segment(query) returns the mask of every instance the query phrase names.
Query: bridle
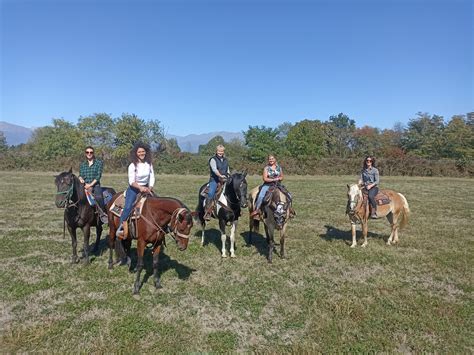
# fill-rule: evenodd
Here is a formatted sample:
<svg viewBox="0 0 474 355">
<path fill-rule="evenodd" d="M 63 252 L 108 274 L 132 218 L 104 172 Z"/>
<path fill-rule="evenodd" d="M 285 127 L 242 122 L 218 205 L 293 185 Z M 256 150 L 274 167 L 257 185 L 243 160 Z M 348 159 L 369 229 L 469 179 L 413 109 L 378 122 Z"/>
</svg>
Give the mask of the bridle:
<svg viewBox="0 0 474 355">
<path fill-rule="evenodd" d="M 349 194 L 349 206 L 348 212 L 350 215 L 354 215 L 355 213 L 355 212 L 362 201 L 361 196 L 362 196 L 362 192 L 359 188 L 358 191 L 354 198 L 353 199 L 351 194 Z"/>
<path fill-rule="evenodd" d="M 184 239 L 188 239 L 191 237 L 188 235 L 186 235 L 178 231 L 178 217 L 184 212 L 189 210 L 186 208 L 178 208 L 172 214 L 170 223 L 172 227 L 172 232 L 175 236 L 171 235 L 176 242 L 176 237 L 179 237 Z M 173 224 L 174 222 L 174 226 L 173 228 Z"/>
<path fill-rule="evenodd" d="M 74 186 L 74 179 L 71 184 L 66 190 L 57 192 L 56 195 L 65 195 L 64 199 L 61 201 L 60 205 L 56 204 L 59 207 L 63 207 L 67 209 L 72 206 L 73 206 L 77 205 L 78 201 L 77 201 L 74 203 L 69 203 L 71 202 L 71 198 L 73 194 Z M 65 204 L 64 205 L 64 206 L 61 205 Z"/>
</svg>

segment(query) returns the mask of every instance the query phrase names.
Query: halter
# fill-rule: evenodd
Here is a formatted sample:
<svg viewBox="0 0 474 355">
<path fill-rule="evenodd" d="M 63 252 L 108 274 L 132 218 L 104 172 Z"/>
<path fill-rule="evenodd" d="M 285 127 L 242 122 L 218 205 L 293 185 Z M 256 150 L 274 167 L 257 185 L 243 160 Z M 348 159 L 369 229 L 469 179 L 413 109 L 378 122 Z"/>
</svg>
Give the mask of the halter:
<svg viewBox="0 0 474 355">
<path fill-rule="evenodd" d="M 185 211 L 187 211 L 187 209 L 185 208 L 177 208 L 173 213 L 171 217 L 171 223 L 172 225 L 174 220 L 174 223 L 173 234 L 178 237 L 185 239 L 189 239 L 189 235 L 186 235 L 182 233 L 177 230 L 178 226 L 177 219 L 180 214 Z"/>
<path fill-rule="evenodd" d="M 60 195 L 64 194 L 65 196 L 65 200 L 64 198 L 65 204 L 64 208 L 69 208 L 69 207 L 77 204 L 77 202 L 72 204 L 69 204 L 69 202 L 72 196 L 74 187 L 74 180 L 69 187 L 69 188 L 63 191 L 60 191 L 56 193 L 56 195 Z"/>
</svg>

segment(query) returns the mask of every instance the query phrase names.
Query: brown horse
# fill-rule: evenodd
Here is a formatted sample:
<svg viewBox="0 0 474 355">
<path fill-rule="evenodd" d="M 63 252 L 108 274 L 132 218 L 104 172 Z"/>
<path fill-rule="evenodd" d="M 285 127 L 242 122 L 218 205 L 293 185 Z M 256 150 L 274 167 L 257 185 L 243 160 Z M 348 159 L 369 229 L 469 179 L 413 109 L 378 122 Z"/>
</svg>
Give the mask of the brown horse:
<svg viewBox="0 0 474 355">
<path fill-rule="evenodd" d="M 398 229 L 403 227 L 407 224 L 410 211 L 408 203 L 406 199 L 403 195 L 392 190 L 380 190 L 379 194 L 381 193 L 389 198 L 390 202 L 377 207 L 377 213 L 378 217 L 386 217 L 391 226 L 391 233 L 386 245 L 394 243 L 398 243 Z M 368 224 L 368 220 L 370 216 L 367 196 L 363 194 L 362 185 L 355 184 L 347 185 L 348 191 L 348 202 L 347 211 L 351 222 L 352 242 L 351 247 L 353 248 L 357 246 L 356 235 L 356 224 L 360 223 L 362 227 L 362 233 L 364 237 L 364 241 L 361 247 L 366 247 L 367 243 Z"/>
<path fill-rule="evenodd" d="M 113 202 L 118 198 L 120 194 L 116 194 L 113 198 L 108 207 L 108 215 L 110 227 L 109 238 L 109 247 L 110 251 L 109 260 L 109 269 L 113 269 L 113 257 L 112 257 L 114 246 L 117 246 L 117 255 L 123 260 L 127 258 L 127 254 L 130 250 L 132 239 L 137 239 L 137 256 L 138 254 L 136 277 L 133 294 L 138 294 L 140 287 L 140 275 L 144 265 L 143 257 L 145 248 L 147 244 L 152 244 L 154 282 L 156 288 L 161 288 L 158 270 L 159 254 L 162 246 L 165 242 L 165 235 L 169 232 L 176 242 L 179 250 L 183 251 L 187 248 L 191 229 L 193 225 L 192 213 L 182 202 L 176 199 L 167 197 L 155 197 L 149 196 L 145 202 L 139 218 L 135 221 L 130 223 L 129 234 L 127 239 L 123 241 L 116 240 L 115 234 L 119 224 L 119 218 L 114 214 L 109 209 Z"/>
<path fill-rule="evenodd" d="M 271 192 L 271 197 L 269 203 L 263 204 L 261 208 L 263 212 L 261 218 L 263 220 L 268 246 L 268 262 L 272 264 L 272 258 L 275 247 L 274 234 L 276 230 L 280 232 L 280 258 L 286 258 L 285 244 L 286 230 L 290 215 L 290 202 L 286 195 L 276 186 L 274 186 Z M 260 187 L 256 187 L 249 193 L 249 216 L 254 209 L 254 208 L 258 193 Z M 249 217 L 249 243 L 251 243 L 252 233 L 259 230 L 259 224 L 260 220 Z"/>
</svg>

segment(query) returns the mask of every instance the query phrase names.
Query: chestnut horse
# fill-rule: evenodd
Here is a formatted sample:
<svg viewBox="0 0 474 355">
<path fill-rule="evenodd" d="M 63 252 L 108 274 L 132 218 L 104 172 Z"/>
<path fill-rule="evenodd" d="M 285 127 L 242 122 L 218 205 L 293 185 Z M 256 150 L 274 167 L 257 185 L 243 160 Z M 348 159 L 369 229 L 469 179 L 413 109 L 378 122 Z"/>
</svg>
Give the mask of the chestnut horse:
<svg viewBox="0 0 474 355">
<path fill-rule="evenodd" d="M 80 260 L 77 255 L 77 240 L 76 229 L 81 227 L 84 237 L 84 244 L 83 251 L 85 264 L 89 264 L 89 250 L 90 228 L 96 226 L 96 239 L 93 252 L 98 251 L 101 234 L 103 229 L 102 224 L 94 208 L 88 203 L 84 189 L 84 187 L 76 176 L 72 172 L 72 168 L 67 172 L 63 172 L 55 177 L 55 184 L 57 188 L 55 203 L 58 208 L 64 208 L 64 223 L 67 227 L 72 241 L 72 254 L 71 263 L 76 263 Z M 115 194 L 115 189 L 103 187 L 102 190 L 107 192 L 111 196 Z"/>
<path fill-rule="evenodd" d="M 378 191 L 390 198 L 390 203 L 377 206 L 377 217 L 386 217 L 391 226 L 391 233 L 386 245 L 394 243 L 398 243 L 398 229 L 403 227 L 407 224 L 410 211 L 408 203 L 406 199 L 403 195 L 392 190 L 385 189 Z M 362 232 L 364 239 L 362 247 L 366 247 L 367 243 L 368 224 L 368 220 L 370 216 L 369 209 L 368 198 L 363 196 L 362 186 L 357 184 L 347 185 L 348 204 L 347 209 L 351 223 L 352 241 L 351 247 L 353 248 L 357 246 L 356 235 L 356 224 L 360 223 L 362 227 Z"/>
<path fill-rule="evenodd" d="M 193 223 L 191 211 L 180 201 L 173 198 L 148 196 L 141 211 L 140 218 L 132 222 L 129 222 L 129 234 L 126 240 L 122 241 L 116 240 L 116 233 L 119 223 L 119 218 L 109 210 L 108 215 L 110 228 L 109 237 L 109 269 L 113 269 L 113 252 L 114 246 L 117 246 L 117 254 L 123 261 L 126 257 L 130 250 L 132 239 L 137 239 L 137 255 L 138 255 L 136 276 L 133 293 L 138 295 L 140 288 L 140 275 L 145 263 L 143 259 L 145 248 L 148 244 L 152 244 L 153 266 L 154 283 L 156 288 L 161 288 L 160 279 L 158 271 L 159 255 L 162 246 L 165 242 L 165 235 L 168 233 L 174 238 L 180 251 L 184 251 L 188 245 L 190 233 Z M 120 194 L 116 194 L 109 204 L 109 208 L 118 197 Z"/>
<path fill-rule="evenodd" d="M 280 232 L 280 258 L 286 258 L 285 244 L 286 230 L 289 218 L 290 218 L 290 202 L 285 194 L 276 185 L 271 187 L 271 197 L 269 203 L 261 205 L 262 214 L 261 218 L 264 224 L 267 243 L 268 243 L 268 262 L 272 263 L 273 252 L 275 247 L 274 235 L 276 230 Z M 259 190 L 258 186 L 251 190 L 249 197 L 249 215 L 253 212 Z M 249 244 L 251 241 L 253 230 L 258 231 L 260 219 L 255 219 L 249 216 Z"/>
</svg>

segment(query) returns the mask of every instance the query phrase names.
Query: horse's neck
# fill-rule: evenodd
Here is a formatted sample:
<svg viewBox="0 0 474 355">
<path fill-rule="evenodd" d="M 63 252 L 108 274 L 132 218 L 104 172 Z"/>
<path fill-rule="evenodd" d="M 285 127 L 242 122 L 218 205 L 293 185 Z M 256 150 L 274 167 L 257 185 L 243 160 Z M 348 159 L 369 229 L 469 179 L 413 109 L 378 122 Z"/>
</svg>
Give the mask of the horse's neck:
<svg viewBox="0 0 474 355">
<path fill-rule="evenodd" d="M 74 175 L 73 176 L 73 187 L 74 185 L 73 193 L 71 198 L 74 203 L 78 201 L 87 203 L 85 194 L 84 189 L 78 178 Z"/>
</svg>

